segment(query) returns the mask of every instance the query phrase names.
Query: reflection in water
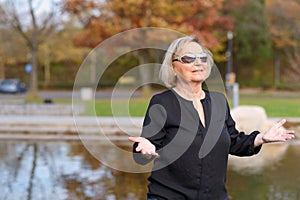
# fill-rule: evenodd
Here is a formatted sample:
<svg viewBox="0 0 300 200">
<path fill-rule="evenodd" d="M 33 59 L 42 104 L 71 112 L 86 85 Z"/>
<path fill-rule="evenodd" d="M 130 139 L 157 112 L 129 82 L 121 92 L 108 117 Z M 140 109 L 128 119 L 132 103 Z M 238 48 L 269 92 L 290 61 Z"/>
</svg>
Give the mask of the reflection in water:
<svg viewBox="0 0 300 200">
<path fill-rule="evenodd" d="M 111 200 L 118 199 L 132 200 L 137 199 L 142 199 L 145 195 L 147 180 L 147 174 L 129 174 L 116 171 L 105 166 L 91 156 L 79 142 L 67 143 L 28 143 L 0 142 L 0 148 L 1 152 L 0 157 L 1 161 L 0 168 L 1 185 L 0 190 L 0 199 L 17 200 L 31 200 L 41 199 L 46 200 L 75 199 L 107 199 Z M 104 147 L 99 147 L 100 150 Z"/>
<path fill-rule="evenodd" d="M 262 200 L 300 200 L 300 165 L 299 161 L 300 155 L 300 146 L 289 146 L 281 160 L 276 163 L 273 162 L 272 165 L 269 165 L 258 173 L 251 174 L 247 172 L 231 170 L 228 171 L 228 188 L 231 194 L 233 200 L 237 199 L 246 200 L 251 200 L 255 199 Z"/>
<path fill-rule="evenodd" d="M 141 200 L 145 199 L 148 174 L 130 173 L 121 172 L 110 168 L 102 164 L 87 151 L 80 142 L 50 142 L 46 143 L 38 142 L 26 143 L 28 142 L 0 142 L 0 175 L 1 179 L 0 196 L 0 200 L 54 200 L 66 200 L 64 199 L 80 200 L 84 199 L 91 200 Z M 243 168 L 229 167 L 227 184 L 229 192 L 233 200 L 300 200 L 300 172 L 299 168 L 300 146 L 291 146 L 286 147 L 284 154 L 278 159 L 274 158 L 271 165 L 266 165 L 258 170 L 244 170 Z M 100 152 L 104 152 L 109 153 L 105 145 L 95 144 L 95 148 Z"/>
<path fill-rule="evenodd" d="M 261 173 L 264 169 L 265 168 L 271 167 L 275 164 L 279 162 L 285 155 L 289 145 L 285 143 L 274 143 L 272 144 L 267 144 L 263 145 L 259 153 L 253 156 L 247 157 L 245 157 L 229 156 L 229 167 L 234 170 L 237 171 L 243 171 L 243 173 L 248 173 L 252 174 L 256 173 Z"/>
</svg>

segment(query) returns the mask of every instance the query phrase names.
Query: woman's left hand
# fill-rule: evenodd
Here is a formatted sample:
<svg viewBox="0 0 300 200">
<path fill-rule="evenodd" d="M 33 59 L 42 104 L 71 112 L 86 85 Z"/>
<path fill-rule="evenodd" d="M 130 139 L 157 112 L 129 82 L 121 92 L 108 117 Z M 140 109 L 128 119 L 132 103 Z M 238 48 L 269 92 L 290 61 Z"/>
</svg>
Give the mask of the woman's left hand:
<svg viewBox="0 0 300 200">
<path fill-rule="evenodd" d="M 282 127 L 285 122 L 286 124 L 286 120 L 284 119 L 281 120 L 281 121 L 276 124 L 267 131 L 264 133 L 262 133 L 258 134 L 253 145 L 258 146 L 265 143 L 280 142 L 285 142 L 295 138 L 294 131 L 292 130 L 286 130 Z"/>
</svg>

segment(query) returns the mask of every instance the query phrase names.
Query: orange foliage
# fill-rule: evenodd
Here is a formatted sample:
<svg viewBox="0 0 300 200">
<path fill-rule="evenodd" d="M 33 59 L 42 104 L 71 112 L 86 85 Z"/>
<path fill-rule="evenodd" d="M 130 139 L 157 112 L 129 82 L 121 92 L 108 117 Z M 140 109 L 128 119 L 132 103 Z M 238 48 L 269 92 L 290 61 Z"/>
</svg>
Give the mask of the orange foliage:
<svg viewBox="0 0 300 200">
<path fill-rule="evenodd" d="M 162 0 L 158 1 L 148 0 L 111 0 L 107 1 L 87 0 L 64 0 L 64 10 L 77 15 L 84 24 L 84 31 L 81 35 L 77 35 L 74 39 L 75 45 L 83 46 L 94 47 L 103 40 L 117 33 L 134 28 L 147 27 L 160 27 L 173 29 L 186 34 L 196 34 L 202 42 L 209 48 L 213 48 L 219 45 L 219 36 L 218 32 L 223 32 L 233 29 L 233 20 L 223 15 L 223 0 L 191 0 L 187 1 L 179 0 Z"/>
<path fill-rule="evenodd" d="M 286 47 L 295 46 L 299 45 L 300 27 L 299 21 L 300 17 L 300 3 L 293 0 L 279 1 L 281 0 L 267 0 L 266 2 L 268 17 L 269 26 L 272 39 L 277 48 L 281 48 Z"/>
</svg>

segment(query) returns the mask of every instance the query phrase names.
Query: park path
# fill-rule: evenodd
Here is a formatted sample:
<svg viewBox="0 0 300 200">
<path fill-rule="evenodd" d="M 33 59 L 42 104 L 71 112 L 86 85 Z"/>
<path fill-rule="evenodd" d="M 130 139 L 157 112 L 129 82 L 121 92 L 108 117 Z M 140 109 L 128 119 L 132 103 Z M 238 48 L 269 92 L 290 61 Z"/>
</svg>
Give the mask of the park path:
<svg viewBox="0 0 300 200">
<path fill-rule="evenodd" d="M 40 116 L 0 115 L 0 140 L 30 140 L 34 139 L 39 140 L 76 140 L 83 138 L 87 140 L 102 139 L 104 137 L 108 137 L 112 140 L 127 140 L 128 136 L 138 136 L 141 130 L 143 119 L 142 117 L 134 117 L 130 118 L 124 117 L 104 117 L 82 116 Z M 288 122 L 295 123 L 300 123 L 300 118 L 286 118 Z M 280 120 L 280 118 L 268 118 L 268 120 L 275 122 Z"/>
<path fill-rule="evenodd" d="M 107 137 L 111 140 L 127 140 L 128 136 L 139 136 L 142 125 L 143 118 L 139 117 L 130 118 L 124 117 L 104 117 L 82 116 L 31 116 L 9 115 L 0 115 L 0 140 L 80 140 L 78 139 L 94 140 L 98 139 L 101 140 Z"/>
</svg>

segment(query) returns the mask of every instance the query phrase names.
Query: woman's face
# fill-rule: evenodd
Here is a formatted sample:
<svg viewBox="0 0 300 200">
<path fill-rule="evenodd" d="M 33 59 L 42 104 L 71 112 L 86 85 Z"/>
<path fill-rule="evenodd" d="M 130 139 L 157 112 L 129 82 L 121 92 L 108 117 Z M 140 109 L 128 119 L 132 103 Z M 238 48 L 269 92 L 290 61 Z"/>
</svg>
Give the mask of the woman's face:
<svg viewBox="0 0 300 200">
<path fill-rule="evenodd" d="M 205 60 L 204 52 L 202 48 L 198 43 L 194 42 L 187 42 L 183 47 L 173 58 L 173 60 L 179 58 L 181 58 L 181 60 L 173 61 L 173 67 L 176 74 L 179 80 L 178 81 L 182 78 L 186 81 L 190 83 L 198 83 L 200 84 L 205 81 L 209 74 L 208 61 L 207 56 Z M 197 55 L 197 57 L 195 61 L 191 63 L 191 59 L 187 59 L 190 63 L 183 63 L 186 61 L 185 57 L 181 57 L 185 55 L 191 55 L 189 56 Z"/>
</svg>

